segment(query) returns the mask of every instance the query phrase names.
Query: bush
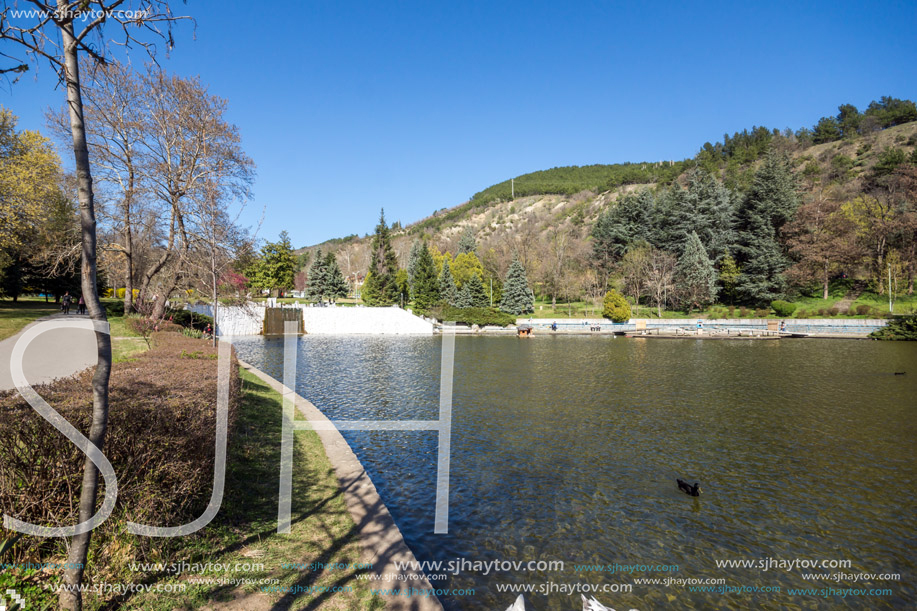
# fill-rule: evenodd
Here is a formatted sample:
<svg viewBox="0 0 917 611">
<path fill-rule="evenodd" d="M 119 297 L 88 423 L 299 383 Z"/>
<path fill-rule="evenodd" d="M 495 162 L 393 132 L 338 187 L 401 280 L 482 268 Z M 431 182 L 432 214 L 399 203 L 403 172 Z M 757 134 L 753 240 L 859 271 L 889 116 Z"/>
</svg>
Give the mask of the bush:
<svg viewBox="0 0 917 611">
<path fill-rule="evenodd" d="M 119 317 L 124 316 L 124 305 L 123 301 L 106 301 L 102 303 L 106 312 L 106 316 L 110 318 L 113 317 Z"/>
<path fill-rule="evenodd" d="M 805 309 L 801 309 L 796 312 L 796 314 L 795 318 L 800 319 L 804 319 L 808 318 L 809 314 L 807 310 Z"/>
<path fill-rule="evenodd" d="M 796 304 L 789 302 L 780 300 L 776 300 L 771 303 L 771 307 L 778 317 L 790 317 L 796 309 Z"/>
<path fill-rule="evenodd" d="M 208 325 L 213 325 L 213 321 L 212 317 L 198 313 L 194 313 L 189 310 L 171 310 L 165 315 L 174 323 L 183 327 L 187 327 L 203 329 Z"/>
<path fill-rule="evenodd" d="M 728 316 L 730 317 L 734 317 L 735 313 L 735 309 L 736 309 L 734 305 L 730 305 L 728 308 Z"/>
<path fill-rule="evenodd" d="M 831 307 L 828 311 L 829 316 L 837 316 L 840 312 L 839 308 L 835 307 Z"/>
<path fill-rule="evenodd" d="M 856 306 L 856 314 L 862 316 L 868 315 L 870 310 L 870 306 L 865 304 L 861 304 Z"/>
<path fill-rule="evenodd" d="M 869 337 L 874 339 L 898 341 L 917 341 L 917 316 L 911 316 L 897 317 L 890 321 L 886 327 L 870 333 Z"/>
<path fill-rule="evenodd" d="M 204 334 L 202 330 L 190 328 L 181 328 L 181 334 L 187 337 L 198 339 L 202 339 Z"/>
<path fill-rule="evenodd" d="M 611 320 L 617 323 L 622 323 L 628 321 L 631 316 L 631 308 L 625 297 L 615 290 L 611 290 L 606 293 L 603 302 L 603 317 Z"/>
<path fill-rule="evenodd" d="M 856 309 L 852 306 L 843 313 L 847 316 L 855 316 L 856 314 Z"/>
<path fill-rule="evenodd" d="M 459 308 L 448 306 L 433 308 L 428 313 L 438 320 L 483 326 L 488 325 L 492 325 L 504 327 L 516 323 L 516 316 L 508 314 L 492 308 Z"/>
<path fill-rule="evenodd" d="M 747 318 L 748 316 L 749 311 L 746 307 L 742 306 L 740 309 L 740 317 L 743 318 Z"/>
<path fill-rule="evenodd" d="M 756 309 L 755 312 L 755 317 L 758 318 L 766 318 L 770 315 L 770 311 L 769 309 L 765 309 L 761 308 L 763 309 Z"/>
<path fill-rule="evenodd" d="M 127 519 L 144 524 L 176 526 L 198 517 L 209 502 L 212 487 L 216 420 L 217 364 L 213 359 L 179 360 L 184 349 L 216 354 L 215 348 L 174 333 L 153 335 L 153 348 L 130 362 L 114 363 L 111 374 L 109 419 L 104 451 L 118 476 L 118 497 L 113 515 L 93 532 L 87 583 L 126 570 L 126 562 L 155 562 L 170 539 L 123 536 Z M 85 455 L 67 441 L 14 391 L 0 393 L 0 512 L 37 524 L 77 524 L 78 505 Z M 91 369 L 74 377 L 58 380 L 38 388 L 43 398 L 80 431 L 88 431 L 91 417 Z M 60 557 L 63 541 L 53 538 L 23 537 L 12 550 L 11 562 L 41 562 Z M 234 421 L 240 390 L 238 370 L 233 356 L 230 381 L 230 432 Z"/>
<path fill-rule="evenodd" d="M 824 317 L 826 316 L 826 312 L 825 308 L 819 308 L 817 311 L 817 312 L 820 317 Z"/>
</svg>

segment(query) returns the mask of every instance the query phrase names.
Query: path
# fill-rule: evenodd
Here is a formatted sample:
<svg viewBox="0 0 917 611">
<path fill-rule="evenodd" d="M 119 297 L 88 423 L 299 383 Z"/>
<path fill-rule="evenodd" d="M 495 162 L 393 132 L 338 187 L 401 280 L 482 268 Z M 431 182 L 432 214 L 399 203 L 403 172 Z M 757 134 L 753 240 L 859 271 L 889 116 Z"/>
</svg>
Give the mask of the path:
<svg viewBox="0 0 917 611">
<path fill-rule="evenodd" d="M 853 302 L 860 296 L 867 286 L 866 283 L 858 281 L 854 285 L 849 292 L 843 298 L 832 306 L 842 312 L 848 310 Z"/>
<path fill-rule="evenodd" d="M 92 331 L 81 329 L 66 328 L 49 330 L 37 336 L 26 349 L 23 361 L 23 367 L 27 380 L 33 385 L 49 382 L 55 379 L 70 376 L 96 364 L 97 356 L 95 339 Z M 55 314 L 32 322 L 15 335 L 0 342 L 0 391 L 14 389 L 10 368 L 10 361 L 13 349 L 17 341 L 26 330 L 44 321 L 53 320 L 88 320 L 88 316 Z"/>
</svg>

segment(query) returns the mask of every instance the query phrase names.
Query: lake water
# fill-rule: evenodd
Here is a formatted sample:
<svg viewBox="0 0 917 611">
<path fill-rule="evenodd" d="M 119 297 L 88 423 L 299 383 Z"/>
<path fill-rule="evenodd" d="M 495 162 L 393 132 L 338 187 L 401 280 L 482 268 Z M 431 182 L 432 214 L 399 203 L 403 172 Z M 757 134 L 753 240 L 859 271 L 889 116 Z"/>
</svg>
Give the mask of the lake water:
<svg viewBox="0 0 917 611">
<path fill-rule="evenodd" d="M 917 602 L 914 584 L 917 542 L 915 443 L 917 439 L 917 344 L 845 340 L 715 341 L 556 336 L 531 338 L 458 336 L 455 345 L 450 521 L 448 535 L 433 535 L 437 437 L 434 432 L 344 432 L 419 560 L 517 561 L 564 560 L 564 570 L 494 571 L 484 575 L 466 570 L 432 582 L 437 588 L 475 588 L 474 596 L 441 596 L 446 609 L 505 609 L 517 595 L 498 589 L 506 584 L 531 585 L 536 591 L 525 595 L 528 610 L 581 609 L 580 597 L 560 590 L 572 584 L 593 584 L 610 590 L 594 594 L 600 602 L 617 609 L 707 609 L 914 608 Z M 299 339 L 297 390 L 332 419 L 437 419 L 441 337 L 305 337 Z M 240 357 L 278 379 L 282 370 L 282 340 L 236 339 Z M 635 584 L 634 579 L 725 579 L 725 586 L 781 588 L 779 592 L 698 592 L 685 585 Z M 717 560 L 767 561 L 851 561 L 846 568 L 724 568 Z M 899 580 L 803 579 L 809 573 L 900 574 Z M 616 565 L 644 565 L 634 573 L 575 569 L 575 565 Z M 821 592 L 827 588 L 889 589 L 892 593 L 875 596 Z M 677 490 L 675 478 L 701 483 L 702 496 L 693 498 Z M 815 595 L 791 594 L 789 588 L 819 590 Z M 650 572 L 655 565 L 677 565 L 677 570 Z M 615 591 L 619 584 L 633 584 L 632 592 Z"/>
</svg>

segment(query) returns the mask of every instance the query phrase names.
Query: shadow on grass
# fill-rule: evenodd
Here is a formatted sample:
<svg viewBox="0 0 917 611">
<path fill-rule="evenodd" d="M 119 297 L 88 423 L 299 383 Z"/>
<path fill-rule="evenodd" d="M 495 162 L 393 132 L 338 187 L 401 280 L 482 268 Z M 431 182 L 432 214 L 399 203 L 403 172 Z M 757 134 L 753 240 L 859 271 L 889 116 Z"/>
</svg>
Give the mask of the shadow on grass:
<svg viewBox="0 0 917 611">
<path fill-rule="evenodd" d="M 330 582 L 326 571 L 310 571 L 300 578 L 298 571 L 280 568 L 283 563 L 336 563 L 360 548 L 359 533 L 343 504 L 341 488 L 326 458 L 320 441 L 314 432 L 298 433 L 294 450 L 293 491 L 290 535 L 276 534 L 279 490 L 280 456 L 282 429 L 280 396 L 260 380 L 242 371 L 242 400 L 229 441 L 225 492 L 220 511 L 214 520 L 199 532 L 182 539 L 172 562 L 202 563 L 252 562 L 265 564 L 264 573 L 239 575 L 248 578 L 278 578 L 289 590 L 277 601 L 271 604 L 264 593 L 258 608 L 282 609 L 299 608 L 316 609 L 333 593 L 332 588 L 345 586 L 353 582 L 360 571 L 335 572 L 336 581 Z M 127 593 L 100 607 L 106 610 L 122 608 L 192 608 L 230 602 L 238 598 L 240 586 L 232 584 L 195 585 L 179 606 L 161 603 L 175 602 L 175 598 L 148 598 L 142 593 Z M 176 575 L 164 571 L 151 573 L 138 583 L 148 586 L 175 579 Z M 303 601 L 304 590 L 320 581 L 323 591 L 315 600 Z M 382 604 L 364 600 L 358 608 L 380 608 Z M 256 557 L 244 553 L 251 545 L 260 548 Z M 227 575 L 215 574 L 214 580 Z M 297 580 L 290 586 L 290 578 Z"/>
</svg>

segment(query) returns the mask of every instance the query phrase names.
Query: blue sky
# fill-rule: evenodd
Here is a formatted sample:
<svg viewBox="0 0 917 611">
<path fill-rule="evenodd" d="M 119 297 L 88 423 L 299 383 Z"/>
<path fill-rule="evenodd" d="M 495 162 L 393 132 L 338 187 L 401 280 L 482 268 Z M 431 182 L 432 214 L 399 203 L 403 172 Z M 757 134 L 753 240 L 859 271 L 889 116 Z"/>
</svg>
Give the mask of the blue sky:
<svg viewBox="0 0 917 611">
<path fill-rule="evenodd" d="M 259 235 L 270 240 L 286 228 L 297 247 L 348 234 L 372 232 L 382 206 L 389 221 L 410 222 L 465 201 L 473 193 L 512 176 L 555 166 L 686 158 L 704 143 L 753 125 L 783 128 L 809 126 L 844 102 L 863 107 L 884 94 L 917 100 L 917 2 L 732 3 L 502 2 L 191 2 L 173 2 L 176 12 L 193 16 L 198 26 L 178 26 L 175 51 L 159 62 L 172 73 L 200 76 L 213 93 L 229 100 L 229 119 L 240 127 L 245 149 L 258 165 L 258 176 L 245 221 L 253 226 L 265 210 Z M 61 104 L 63 93 L 55 88 L 50 69 L 43 65 L 38 73 L 0 87 L 0 102 L 20 117 L 20 127 L 45 131 L 43 109 Z"/>
</svg>

